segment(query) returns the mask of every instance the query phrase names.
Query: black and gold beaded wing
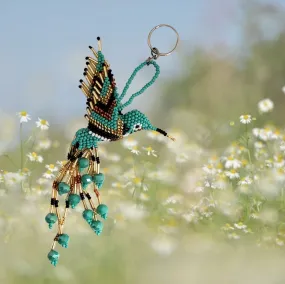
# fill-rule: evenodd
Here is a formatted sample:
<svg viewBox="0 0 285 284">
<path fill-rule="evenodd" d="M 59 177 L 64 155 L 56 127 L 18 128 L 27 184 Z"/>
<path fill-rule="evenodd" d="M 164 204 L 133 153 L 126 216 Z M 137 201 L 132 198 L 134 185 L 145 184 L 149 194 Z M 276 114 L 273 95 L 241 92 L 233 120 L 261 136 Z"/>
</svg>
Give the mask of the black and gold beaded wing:
<svg viewBox="0 0 285 284">
<path fill-rule="evenodd" d="M 105 59 L 102 51 L 100 38 L 97 38 L 98 42 L 98 51 L 97 53 L 93 47 L 89 46 L 95 58 L 90 57 L 86 57 L 86 67 L 83 74 L 85 76 L 86 82 L 80 80 L 81 85 L 79 86 L 87 98 L 87 113 L 85 116 L 89 122 L 88 128 L 99 141 L 114 141 L 123 138 L 123 122 L 119 115 L 118 102 L 118 97 L 115 80 L 109 65 Z"/>
</svg>

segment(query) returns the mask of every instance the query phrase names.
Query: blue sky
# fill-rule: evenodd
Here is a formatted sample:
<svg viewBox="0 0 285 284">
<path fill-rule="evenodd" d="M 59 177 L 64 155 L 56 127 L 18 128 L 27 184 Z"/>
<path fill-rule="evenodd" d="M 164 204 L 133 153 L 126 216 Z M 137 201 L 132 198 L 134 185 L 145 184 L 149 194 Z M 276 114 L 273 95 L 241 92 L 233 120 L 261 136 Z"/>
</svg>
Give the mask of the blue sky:
<svg viewBox="0 0 285 284">
<path fill-rule="evenodd" d="M 103 52 L 111 65 L 120 91 L 134 68 L 149 56 L 149 49 L 147 45 L 147 34 L 156 24 L 165 23 L 172 25 L 179 31 L 181 39 L 180 49 L 172 56 L 159 59 L 158 63 L 161 67 L 161 77 L 169 77 L 178 75 L 180 66 L 179 54 L 196 44 L 205 44 L 210 45 L 221 42 L 234 46 L 239 43 L 239 15 L 237 11 L 237 0 L 228 1 L 218 0 L 183 0 L 167 1 L 163 0 L 125 1 L 108 0 L 104 1 L 88 0 L 78 1 L 70 0 L 55 1 L 21 0 L 7 1 L 0 0 L 1 7 L 0 12 L 0 58 L 1 110 L 10 113 L 22 110 L 28 110 L 34 117 L 41 116 L 50 120 L 65 121 L 73 117 L 84 115 L 85 111 L 85 98 L 78 88 L 78 81 L 82 76 L 86 56 L 90 54 L 88 45 L 97 46 L 96 37 L 101 36 L 103 43 Z M 154 34 L 154 42 L 163 51 L 170 48 L 175 38 L 171 31 L 166 29 L 161 29 Z M 147 107 L 156 89 L 152 88 L 137 103 L 143 108 Z M 152 75 L 152 70 L 147 70 L 140 75 L 134 86 L 138 88 Z"/>
</svg>

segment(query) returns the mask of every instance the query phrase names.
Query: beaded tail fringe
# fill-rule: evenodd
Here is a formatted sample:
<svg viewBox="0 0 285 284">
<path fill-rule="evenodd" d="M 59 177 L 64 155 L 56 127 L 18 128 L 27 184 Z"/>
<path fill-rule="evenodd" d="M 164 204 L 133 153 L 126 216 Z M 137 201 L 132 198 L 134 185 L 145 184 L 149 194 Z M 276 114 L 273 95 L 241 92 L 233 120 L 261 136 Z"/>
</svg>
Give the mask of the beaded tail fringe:
<svg viewBox="0 0 285 284">
<path fill-rule="evenodd" d="M 97 147 L 87 148 L 80 150 L 72 145 L 68 157 L 68 161 L 60 170 L 58 175 L 53 183 L 50 210 L 45 219 L 50 229 L 56 224 L 57 226 L 57 233 L 53 241 L 50 252 L 48 254 L 48 258 L 52 265 L 56 266 L 59 258 L 59 253 L 55 249 L 57 242 L 63 247 L 67 249 L 69 241 L 69 235 L 63 233 L 63 228 L 66 220 L 67 214 L 70 208 L 75 208 L 81 201 L 83 205 L 84 209 L 82 216 L 96 234 L 100 235 L 103 228 L 103 224 L 98 217 L 105 219 L 107 218 L 108 211 L 108 207 L 101 203 L 99 191 L 103 184 L 104 180 L 104 175 L 100 171 L 100 161 Z M 62 217 L 60 214 L 59 209 L 59 201 L 58 197 L 62 195 L 66 195 L 65 202 L 65 206 Z M 98 206 L 94 205 L 91 195 L 86 190 L 92 187 L 98 202 Z"/>
</svg>

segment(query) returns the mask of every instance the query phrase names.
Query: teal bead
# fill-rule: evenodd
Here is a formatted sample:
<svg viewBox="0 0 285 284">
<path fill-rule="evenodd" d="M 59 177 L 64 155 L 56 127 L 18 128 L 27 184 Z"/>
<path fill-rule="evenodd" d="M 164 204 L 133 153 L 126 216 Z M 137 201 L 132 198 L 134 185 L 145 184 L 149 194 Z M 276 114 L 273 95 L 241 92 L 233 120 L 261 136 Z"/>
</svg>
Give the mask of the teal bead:
<svg viewBox="0 0 285 284">
<path fill-rule="evenodd" d="M 90 225 L 93 231 L 98 235 L 100 235 L 102 233 L 103 227 L 103 223 L 101 221 L 97 220 L 92 220 L 92 221 Z"/>
<path fill-rule="evenodd" d="M 83 176 L 82 174 L 81 181 L 81 182 L 83 189 L 87 189 L 86 188 L 92 181 L 92 176 L 88 174 L 84 174 Z"/>
<path fill-rule="evenodd" d="M 89 166 L 89 159 L 85 158 L 80 158 L 78 163 L 79 169 L 79 171 L 81 171 Z"/>
<path fill-rule="evenodd" d="M 89 225 L 91 224 L 93 219 L 94 213 L 93 211 L 89 209 L 85 209 L 82 214 L 83 218 L 86 220 Z"/>
<path fill-rule="evenodd" d="M 108 208 L 105 204 L 101 204 L 97 207 L 96 211 L 103 219 L 107 219 L 108 213 Z"/>
<path fill-rule="evenodd" d="M 93 181 L 98 188 L 99 189 L 102 187 L 105 179 L 105 177 L 103 173 L 98 173 L 100 174 L 95 174 L 93 177 Z"/>
<path fill-rule="evenodd" d="M 70 191 L 70 187 L 67 183 L 63 182 L 60 182 L 58 185 L 58 191 L 59 195 L 62 195 L 68 193 Z"/>
<path fill-rule="evenodd" d="M 48 256 L 47 256 L 52 265 L 56 266 L 58 262 L 59 256 L 60 256 L 58 252 L 54 250 L 51 250 L 48 254 Z"/>
<path fill-rule="evenodd" d="M 51 229 L 53 225 L 57 222 L 58 219 L 56 214 L 54 213 L 48 213 L 45 218 L 45 220 L 48 224 L 50 229 Z"/>
<path fill-rule="evenodd" d="M 58 241 L 58 242 L 62 247 L 66 248 L 68 247 L 69 237 L 67 234 L 61 234 L 60 236 L 59 234 Z"/>
<path fill-rule="evenodd" d="M 79 203 L 81 199 L 79 195 L 75 194 L 70 194 L 68 199 L 71 207 L 72 208 L 74 209 Z"/>
</svg>

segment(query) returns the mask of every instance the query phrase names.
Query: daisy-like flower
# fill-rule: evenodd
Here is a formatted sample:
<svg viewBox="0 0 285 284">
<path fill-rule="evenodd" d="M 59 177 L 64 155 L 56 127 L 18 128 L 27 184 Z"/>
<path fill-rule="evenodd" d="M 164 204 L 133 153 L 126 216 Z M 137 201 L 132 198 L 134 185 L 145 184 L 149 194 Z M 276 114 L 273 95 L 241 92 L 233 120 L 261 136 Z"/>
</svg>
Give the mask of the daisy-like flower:
<svg viewBox="0 0 285 284">
<path fill-rule="evenodd" d="M 28 157 L 30 161 L 35 161 L 41 163 L 43 162 L 43 157 L 39 155 L 35 152 L 30 152 L 32 153 L 28 153 L 27 156 Z"/>
<path fill-rule="evenodd" d="M 247 124 L 251 123 L 252 119 L 252 116 L 250 115 L 241 115 L 240 118 L 240 122 L 243 124 Z"/>
<path fill-rule="evenodd" d="M 255 150 L 256 149 L 260 149 L 264 148 L 264 143 L 260 142 L 262 141 L 258 141 L 254 143 Z"/>
<path fill-rule="evenodd" d="M 38 122 L 37 120 L 36 123 L 37 127 L 41 129 L 42 130 L 47 130 L 49 128 L 49 124 L 47 120 L 42 119 L 38 118 Z"/>
<path fill-rule="evenodd" d="M 46 167 L 49 171 L 54 172 L 55 172 L 59 169 L 53 164 L 48 164 L 50 165 L 45 165 L 45 169 Z"/>
<path fill-rule="evenodd" d="M 122 143 L 124 147 L 129 149 L 130 148 L 135 147 L 133 146 L 137 146 L 138 142 L 138 141 L 131 137 L 125 137 L 127 138 L 123 139 Z"/>
<path fill-rule="evenodd" d="M 274 107 L 274 102 L 273 104 L 272 100 L 268 99 L 265 99 L 261 100 L 258 104 L 258 108 L 261 113 L 266 113 L 272 111 Z"/>
<path fill-rule="evenodd" d="M 228 236 L 229 239 L 237 240 L 240 239 L 240 236 L 235 233 L 229 233 Z"/>
<path fill-rule="evenodd" d="M 49 170 L 47 170 L 43 175 L 44 178 L 49 179 L 53 178 L 54 176 L 54 174 Z"/>
<path fill-rule="evenodd" d="M 57 161 L 56 164 L 61 167 L 62 167 L 68 162 L 65 160 L 61 161 Z"/>
<path fill-rule="evenodd" d="M 225 171 L 225 175 L 231 179 L 235 179 L 239 178 L 239 173 L 234 169 L 233 169 L 229 171 Z"/>
<path fill-rule="evenodd" d="M 234 229 L 234 227 L 233 227 L 228 223 L 224 225 L 221 229 L 224 231 L 233 231 Z"/>
<path fill-rule="evenodd" d="M 260 129 L 258 128 L 254 128 L 253 127 L 252 132 L 255 137 L 259 137 L 260 131 Z"/>
<path fill-rule="evenodd" d="M 234 226 L 236 228 L 242 230 L 246 229 L 248 227 L 244 224 L 242 223 L 244 222 L 238 222 L 240 223 L 235 223 Z"/>
<path fill-rule="evenodd" d="M 18 171 L 19 174 L 25 176 L 30 176 L 31 175 L 31 171 L 27 168 L 23 168 L 23 169 Z"/>
<path fill-rule="evenodd" d="M 252 179 L 248 176 L 247 176 L 243 178 L 238 182 L 238 185 L 248 185 L 252 184 Z"/>
<path fill-rule="evenodd" d="M 153 155 L 151 156 L 157 157 L 156 151 L 151 148 L 153 147 L 148 146 L 150 147 L 143 147 L 143 148 L 147 153 L 148 156 Z"/>
<path fill-rule="evenodd" d="M 272 129 L 268 127 L 263 128 L 265 129 L 260 129 L 259 132 L 259 138 L 264 141 L 267 141 L 272 139 L 273 133 Z"/>
<path fill-rule="evenodd" d="M 17 114 L 20 119 L 20 123 L 27 122 L 30 120 L 31 120 L 31 116 L 25 111 L 22 111 L 18 113 Z"/>
<path fill-rule="evenodd" d="M 285 161 L 282 155 L 276 155 L 278 156 L 274 156 L 274 162 L 275 160 L 274 165 L 276 168 L 281 168 L 285 165 Z"/>
<path fill-rule="evenodd" d="M 241 167 L 241 161 L 238 161 L 240 160 L 234 158 L 234 156 L 230 155 L 232 156 L 226 157 L 221 158 L 225 161 L 225 168 L 228 168 L 226 169 L 230 168 L 237 169 Z"/>
<path fill-rule="evenodd" d="M 285 141 L 282 141 L 280 144 L 280 150 L 284 152 L 285 152 Z"/>
<path fill-rule="evenodd" d="M 134 146 L 130 148 L 132 154 L 133 153 L 137 155 L 141 154 L 140 153 L 140 151 L 139 151 L 137 146 Z"/>
<path fill-rule="evenodd" d="M 50 148 L 52 144 L 51 139 L 50 141 L 47 137 L 46 139 L 43 139 L 39 140 L 38 145 L 37 143 L 37 148 L 38 150 L 42 150 L 42 149 L 46 150 Z"/>
<path fill-rule="evenodd" d="M 215 175 L 217 171 L 215 167 L 214 168 L 213 164 L 207 164 L 209 165 L 204 165 L 202 169 L 204 169 L 202 170 L 208 174 L 213 175 Z"/>
<path fill-rule="evenodd" d="M 8 173 L 5 173 L 4 178 L 6 185 L 14 185 L 20 183 L 20 182 L 25 180 L 26 178 L 26 176 L 19 173 L 10 172 L 6 172 Z"/>
</svg>

